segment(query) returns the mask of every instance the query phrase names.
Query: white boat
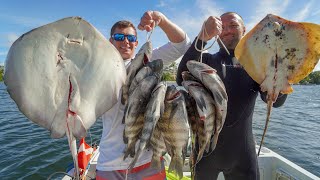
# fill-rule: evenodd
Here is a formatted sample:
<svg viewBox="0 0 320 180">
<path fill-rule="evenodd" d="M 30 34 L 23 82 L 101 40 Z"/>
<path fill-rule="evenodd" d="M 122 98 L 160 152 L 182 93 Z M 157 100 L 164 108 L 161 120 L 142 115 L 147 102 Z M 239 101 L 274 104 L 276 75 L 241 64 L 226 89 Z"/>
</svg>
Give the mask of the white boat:
<svg viewBox="0 0 320 180">
<path fill-rule="evenodd" d="M 320 180 L 320 178 L 311 173 L 280 155 L 269 149 L 265 147 L 262 147 L 258 160 L 259 165 L 260 177 L 261 180 Z M 95 179 L 95 176 L 97 160 L 99 155 L 99 151 L 95 151 L 92 157 L 88 166 L 86 176 L 86 180 Z M 183 170 L 186 177 L 190 177 L 191 173 L 190 172 L 189 163 L 188 159 L 186 159 Z M 69 177 L 73 175 L 73 168 L 67 172 L 70 176 L 64 176 L 61 180 L 71 180 L 71 177 Z M 170 161 L 170 157 L 165 155 L 165 161 L 167 164 L 167 166 Z M 223 174 L 221 172 L 217 180 L 224 180 Z M 256 146 L 256 150 L 258 151 L 259 146 Z"/>
</svg>

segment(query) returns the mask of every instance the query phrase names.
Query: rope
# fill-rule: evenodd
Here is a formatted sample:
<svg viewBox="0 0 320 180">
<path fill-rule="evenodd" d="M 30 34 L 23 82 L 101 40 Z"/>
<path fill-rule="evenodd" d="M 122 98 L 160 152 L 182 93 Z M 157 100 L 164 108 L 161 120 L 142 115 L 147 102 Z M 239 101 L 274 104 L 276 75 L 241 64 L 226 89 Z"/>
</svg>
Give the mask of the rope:
<svg viewBox="0 0 320 180">
<path fill-rule="evenodd" d="M 216 35 L 214 40 L 212 44 L 207 48 L 204 48 L 204 44 L 202 40 L 202 42 L 201 49 L 199 49 L 197 48 L 197 44 L 199 39 L 199 35 L 196 39 L 195 45 L 194 46 L 197 51 L 201 53 L 200 58 L 200 62 L 202 62 L 202 58 L 203 52 L 211 48 L 216 41 L 219 40 L 219 41 L 222 45 L 224 49 L 225 49 L 229 56 L 230 54 L 228 50 L 220 38 L 219 35 Z M 205 25 L 207 20 L 205 20 L 202 26 L 203 32 L 202 30 L 202 35 L 203 39 L 205 36 L 204 36 L 206 33 L 206 36 L 209 36 L 206 29 Z"/>
<path fill-rule="evenodd" d="M 150 32 L 150 35 L 149 32 L 147 32 L 146 37 L 146 41 L 150 41 L 151 37 L 151 36 L 153 32 L 156 27 L 157 25 L 158 27 L 158 23 L 155 21 L 153 21 L 153 26 L 154 26 Z M 149 34 L 149 35 L 148 36 L 148 34 Z"/>
</svg>

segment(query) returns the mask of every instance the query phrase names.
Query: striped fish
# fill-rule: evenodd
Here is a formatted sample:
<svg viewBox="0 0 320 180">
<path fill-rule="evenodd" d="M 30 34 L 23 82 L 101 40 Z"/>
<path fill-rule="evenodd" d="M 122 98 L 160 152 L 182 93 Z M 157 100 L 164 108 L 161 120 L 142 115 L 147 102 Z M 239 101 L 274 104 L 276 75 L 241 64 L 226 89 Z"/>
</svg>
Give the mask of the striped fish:
<svg viewBox="0 0 320 180">
<path fill-rule="evenodd" d="M 160 130 L 163 134 L 163 136 L 166 146 L 168 152 L 171 157 L 171 161 L 169 167 L 169 172 L 174 171 L 181 179 L 183 174 L 182 170 L 184 159 L 186 155 L 185 149 L 188 143 L 189 133 L 188 117 L 184 97 L 181 92 L 177 90 L 175 86 L 171 85 L 167 89 L 165 100 L 165 110 L 163 115 L 158 123 Z"/>
<path fill-rule="evenodd" d="M 143 126 L 140 138 L 139 146 L 137 152 L 134 157 L 128 168 L 129 172 L 134 166 L 140 154 L 146 147 L 147 143 L 148 143 L 157 123 L 159 119 L 162 115 L 164 110 L 164 100 L 167 88 L 167 84 L 164 82 L 160 82 L 154 89 L 152 93 L 151 98 L 148 103 L 146 109 L 144 116 L 145 120 L 144 118 Z"/>
</svg>

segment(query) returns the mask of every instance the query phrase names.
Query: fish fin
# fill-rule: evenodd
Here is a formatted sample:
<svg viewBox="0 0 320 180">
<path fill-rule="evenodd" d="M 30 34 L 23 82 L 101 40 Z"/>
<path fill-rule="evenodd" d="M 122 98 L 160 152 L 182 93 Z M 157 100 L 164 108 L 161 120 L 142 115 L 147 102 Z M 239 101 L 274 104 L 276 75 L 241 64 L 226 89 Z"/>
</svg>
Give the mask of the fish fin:
<svg viewBox="0 0 320 180">
<path fill-rule="evenodd" d="M 125 105 L 124 114 L 122 120 L 122 124 L 125 124 L 125 119 L 128 108 L 128 104 Z"/>
<path fill-rule="evenodd" d="M 123 132 L 123 140 L 125 144 L 128 144 L 128 137 L 126 137 L 125 133 L 125 129 Z"/>
<path fill-rule="evenodd" d="M 270 119 L 271 111 L 273 103 L 272 99 L 268 98 L 269 99 L 267 103 L 267 116 L 265 126 L 262 137 L 258 152 L 258 157 L 260 153 L 260 152 L 264 139 L 267 129 L 269 120 Z"/>
<path fill-rule="evenodd" d="M 67 122 L 68 120 L 68 127 L 73 129 L 72 132 L 75 137 L 80 139 L 81 138 L 86 136 L 87 131 L 80 116 L 79 117 L 76 113 L 75 115 L 68 115 Z"/>
<path fill-rule="evenodd" d="M 77 112 L 80 106 L 81 102 L 80 92 L 77 80 L 75 78 L 71 73 L 69 76 L 69 84 L 70 84 L 69 88 L 68 107 L 67 114 L 68 128 L 72 128 L 72 132 L 75 137 L 80 139 L 81 138 L 86 136 L 86 133 L 87 131 L 84 125 L 84 123 L 82 119 Z"/>
<path fill-rule="evenodd" d="M 135 148 L 136 140 L 133 141 L 129 143 L 128 144 L 127 148 L 126 148 L 124 156 L 124 161 L 130 154 L 130 157 L 134 157 L 135 153 Z"/>
<path fill-rule="evenodd" d="M 126 84 L 122 86 L 122 93 L 121 98 L 121 102 L 124 106 L 127 102 L 128 98 L 128 91 L 129 91 L 127 83 Z"/>
<path fill-rule="evenodd" d="M 130 164 L 127 169 L 129 170 L 129 172 L 133 169 L 136 163 L 141 152 L 141 151 L 140 147 L 135 155 L 133 155 L 133 158 Z M 132 158 L 131 154 L 130 155 Z"/>
<path fill-rule="evenodd" d="M 213 139 L 211 143 L 211 150 L 214 150 L 217 144 L 219 133 L 216 131 L 214 134 L 213 138 L 211 139 Z"/>
<path fill-rule="evenodd" d="M 205 151 L 206 147 L 206 145 L 203 145 L 198 152 L 197 157 L 197 159 L 195 163 L 196 164 L 202 159 L 204 151 Z"/>
</svg>

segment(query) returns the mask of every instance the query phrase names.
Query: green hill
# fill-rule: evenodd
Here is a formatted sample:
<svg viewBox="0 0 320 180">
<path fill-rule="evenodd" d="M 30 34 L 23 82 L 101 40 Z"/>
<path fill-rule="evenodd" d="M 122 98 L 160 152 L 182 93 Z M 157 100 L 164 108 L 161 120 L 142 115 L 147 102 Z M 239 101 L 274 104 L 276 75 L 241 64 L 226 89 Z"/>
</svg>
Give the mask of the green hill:
<svg viewBox="0 0 320 180">
<path fill-rule="evenodd" d="M 0 66 L 0 82 L 3 81 L 4 67 L 5 66 Z"/>
</svg>

